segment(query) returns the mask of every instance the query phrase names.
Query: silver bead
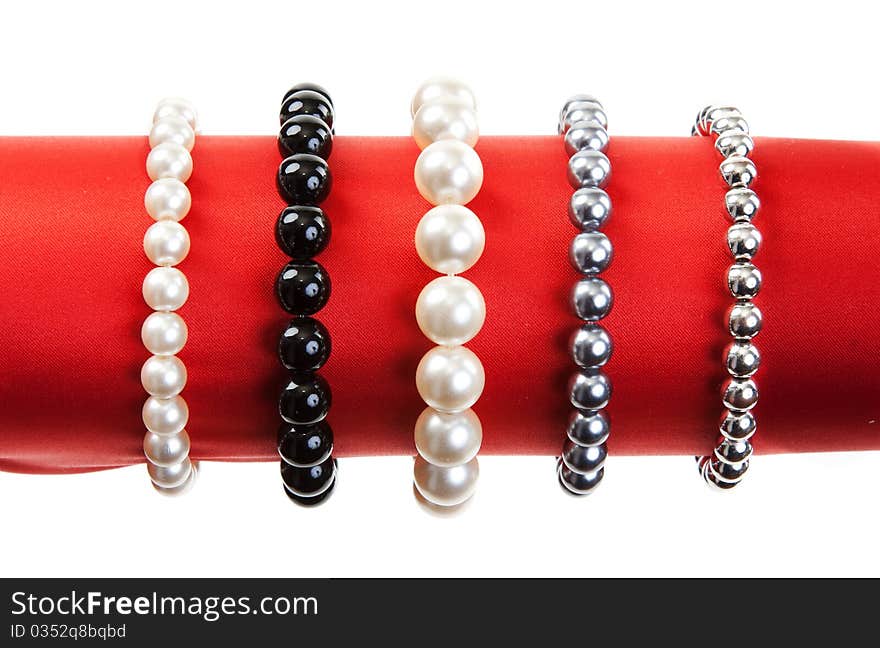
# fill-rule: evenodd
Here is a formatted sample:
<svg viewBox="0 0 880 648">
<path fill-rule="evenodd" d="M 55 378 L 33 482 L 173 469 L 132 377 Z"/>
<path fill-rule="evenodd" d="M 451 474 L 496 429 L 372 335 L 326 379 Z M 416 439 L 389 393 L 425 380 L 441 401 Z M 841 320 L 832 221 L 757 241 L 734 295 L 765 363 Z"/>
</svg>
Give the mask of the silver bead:
<svg viewBox="0 0 880 648">
<path fill-rule="evenodd" d="M 601 481 L 604 475 L 604 467 L 593 473 L 587 474 L 582 474 L 572 471 L 560 460 L 557 467 L 557 473 L 560 483 L 570 494 L 577 495 L 586 495 L 592 492 Z"/>
<path fill-rule="evenodd" d="M 591 410 L 603 409 L 609 402 L 612 391 L 611 382 L 605 374 L 597 370 L 579 370 L 572 375 L 568 384 L 568 391 L 571 404 L 578 409 Z"/>
<path fill-rule="evenodd" d="M 587 94 L 576 94 L 567 99 L 560 111 L 558 121 L 562 123 L 570 106 L 575 103 L 592 103 L 602 108 L 603 108 L 601 103 L 595 96 Z"/>
<path fill-rule="evenodd" d="M 746 440 L 750 438 L 755 434 L 757 425 L 754 415 L 749 412 L 735 412 L 727 411 L 723 416 L 719 429 L 722 436 L 728 439 L 735 440 Z"/>
<path fill-rule="evenodd" d="M 606 186 L 611 176 L 611 165 L 609 159 L 601 152 L 590 150 L 584 150 L 574 154 L 569 160 L 568 167 L 568 179 L 572 187 L 576 189 L 583 187 L 595 187 L 602 188 Z"/>
<path fill-rule="evenodd" d="M 733 378 L 726 381 L 722 389 L 722 399 L 725 406 L 729 409 L 739 411 L 747 411 L 753 408 L 757 404 L 759 395 L 757 386 L 751 378 L 741 379 L 737 378 Z"/>
<path fill-rule="evenodd" d="M 751 342 L 737 340 L 728 345 L 725 352 L 725 359 L 726 367 L 731 376 L 743 378 L 753 376 L 758 369 L 760 364 L 760 354 L 757 348 Z"/>
<path fill-rule="evenodd" d="M 751 221 L 757 213 L 760 207 L 760 200 L 755 192 L 745 187 L 736 187 L 729 190 L 725 196 L 725 206 L 732 220 L 737 222 L 742 221 Z"/>
<path fill-rule="evenodd" d="M 757 168 L 751 160 L 745 157 L 738 156 L 734 156 L 726 159 L 720 164 L 719 169 L 722 177 L 731 188 L 736 187 L 749 187 L 753 181 L 757 178 Z"/>
<path fill-rule="evenodd" d="M 595 122 L 577 122 L 570 127 L 565 134 L 564 139 L 564 146 L 567 154 L 572 155 L 583 150 L 605 151 L 609 142 L 609 137 L 607 131 L 601 126 Z"/>
<path fill-rule="evenodd" d="M 714 123 L 725 117 L 732 116 L 737 116 L 741 117 L 741 114 L 737 108 L 730 106 L 716 106 L 710 105 L 702 109 L 698 114 L 692 129 L 692 135 L 706 136 L 710 134 L 711 128 Z"/>
<path fill-rule="evenodd" d="M 762 276 L 757 267 L 750 263 L 747 262 L 743 263 L 734 263 L 728 270 L 727 279 L 728 287 L 733 297 L 739 299 L 750 299 L 755 297 L 759 293 L 762 282 Z"/>
<path fill-rule="evenodd" d="M 569 218 L 573 225 L 586 231 L 590 231 L 602 227 L 611 215 L 612 209 L 610 198 L 606 192 L 599 188 L 588 187 L 579 189 L 574 192 L 570 200 L 568 212 Z"/>
<path fill-rule="evenodd" d="M 585 410 L 576 410 L 570 415 L 566 432 L 568 439 L 579 445 L 586 446 L 600 445 L 606 442 L 610 434 L 610 423 L 605 411 Z"/>
<path fill-rule="evenodd" d="M 752 453 L 752 447 L 748 440 L 729 440 L 722 437 L 714 451 L 715 457 L 719 462 L 733 466 L 737 466 L 747 461 L 750 457 Z"/>
<path fill-rule="evenodd" d="M 758 250 L 762 241 L 762 237 L 758 229 L 748 222 L 736 222 L 727 230 L 727 243 L 731 253 L 737 260 L 749 260 L 754 257 Z"/>
<path fill-rule="evenodd" d="M 606 235 L 597 231 L 592 231 L 581 233 L 574 237 L 570 246 L 569 257 L 571 263 L 575 270 L 585 274 L 595 274 L 603 271 L 610 265 L 613 255 L 612 244 Z"/>
<path fill-rule="evenodd" d="M 576 124 L 582 122 L 591 122 L 596 124 L 606 130 L 608 126 L 607 116 L 601 106 L 596 101 L 578 101 L 568 105 L 559 126 L 559 133 L 565 133 Z"/>
<path fill-rule="evenodd" d="M 588 277 L 578 281 L 573 288 L 571 298 L 572 307 L 576 316 L 585 321 L 598 321 L 608 315 L 613 305 L 613 296 L 609 285 L 603 280 L 597 277 Z"/>
<path fill-rule="evenodd" d="M 759 308 L 750 302 L 740 302 L 733 305 L 728 313 L 729 331 L 734 337 L 746 339 L 750 339 L 754 337 L 761 331 L 762 325 L 762 314 Z"/>
<path fill-rule="evenodd" d="M 613 347 L 611 339 L 607 332 L 600 325 L 589 323 L 583 325 L 573 332 L 569 340 L 569 347 L 574 363 L 583 368 L 594 368 L 602 366 L 607 363 L 612 353 Z"/>
<path fill-rule="evenodd" d="M 748 135 L 749 131 L 749 125 L 738 110 L 732 109 L 712 119 L 710 131 L 719 136 L 725 133 L 737 132 Z"/>
<path fill-rule="evenodd" d="M 748 469 L 749 463 L 747 461 L 737 465 L 726 464 L 718 461 L 714 457 L 710 460 L 707 460 L 705 467 L 707 481 L 721 488 L 727 489 L 733 487 L 741 481 Z"/>
<path fill-rule="evenodd" d="M 582 474 L 588 474 L 593 473 L 603 467 L 607 456 L 607 449 L 604 443 L 596 446 L 581 446 L 573 442 L 569 439 L 566 439 L 563 446 L 561 458 L 566 467 L 570 470 Z"/>
<path fill-rule="evenodd" d="M 754 147 L 754 142 L 748 133 L 738 130 L 728 130 L 719 134 L 716 140 L 715 145 L 716 150 L 724 157 L 738 156 L 747 157 L 752 151 Z"/>
</svg>

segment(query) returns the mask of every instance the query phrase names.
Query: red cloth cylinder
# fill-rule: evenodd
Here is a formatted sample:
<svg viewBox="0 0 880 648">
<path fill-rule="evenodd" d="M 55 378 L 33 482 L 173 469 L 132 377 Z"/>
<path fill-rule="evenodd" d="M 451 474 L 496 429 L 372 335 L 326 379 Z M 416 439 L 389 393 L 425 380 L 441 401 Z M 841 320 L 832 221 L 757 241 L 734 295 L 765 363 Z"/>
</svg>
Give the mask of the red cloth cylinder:
<svg viewBox="0 0 880 648">
<path fill-rule="evenodd" d="M 150 267 L 140 243 L 151 220 L 144 211 L 146 137 L 123 138 L 0 138 L 0 296 L 0 469 L 29 472 L 76 472 L 142 462 L 140 366 L 147 356 L 138 332 L 149 310 L 141 296 L 141 281 Z M 755 221 L 765 238 L 756 260 L 765 278 L 757 301 L 764 314 L 764 330 L 755 340 L 762 353 L 756 448 L 761 453 L 880 448 L 880 378 L 877 371 L 880 336 L 880 209 L 880 144 L 757 138 L 754 156 L 762 208 Z M 700 454 L 712 449 L 720 414 L 721 350 L 728 341 L 724 313 L 731 302 L 723 279 L 729 262 L 719 157 L 707 138 L 613 138 L 610 150 L 614 212 L 606 228 L 616 255 L 606 275 L 615 292 L 615 307 L 605 322 L 616 347 L 607 369 L 613 383 L 611 454 Z M 273 224 L 283 205 L 273 183 L 280 156 L 270 137 L 200 137 L 194 152 L 193 209 L 184 222 L 192 237 L 192 252 L 180 266 L 190 280 L 191 296 L 180 312 L 190 326 L 189 342 L 180 355 L 187 365 L 192 457 L 207 460 L 251 460 L 276 458 L 277 400 L 283 374 L 274 352 L 286 318 L 273 296 L 273 282 L 285 259 L 274 243 Z M 431 345 L 415 324 L 414 305 L 419 290 L 436 275 L 421 263 L 414 250 L 413 232 L 430 205 L 415 190 L 412 174 L 418 150 L 411 138 L 338 137 L 330 163 L 335 185 L 324 207 L 334 225 L 330 248 L 319 257 L 334 281 L 330 303 L 318 316 L 332 332 L 333 356 L 322 371 L 333 387 L 332 423 L 338 456 L 413 453 L 412 426 L 423 406 L 414 386 L 415 365 Z M 572 366 L 564 341 L 577 324 L 566 299 L 576 276 L 566 250 L 575 230 L 567 219 L 566 155 L 559 137 L 483 137 L 477 147 L 486 172 L 482 190 L 470 206 L 483 221 L 488 239 L 484 255 L 465 275 L 479 286 L 488 304 L 487 324 L 469 346 L 483 360 L 488 381 L 476 408 L 484 426 L 484 454 L 553 454 L 559 451 L 569 410 L 564 387 Z"/>
</svg>

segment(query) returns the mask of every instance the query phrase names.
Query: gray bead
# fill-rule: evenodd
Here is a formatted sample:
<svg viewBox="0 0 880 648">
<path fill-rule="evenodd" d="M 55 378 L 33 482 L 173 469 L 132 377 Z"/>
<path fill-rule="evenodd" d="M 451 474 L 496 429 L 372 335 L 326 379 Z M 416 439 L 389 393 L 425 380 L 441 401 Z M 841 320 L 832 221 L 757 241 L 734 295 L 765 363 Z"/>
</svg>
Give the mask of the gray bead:
<svg viewBox="0 0 880 648">
<path fill-rule="evenodd" d="M 746 440 L 750 438 L 755 434 L 757 425 L 754 415 L 749 412 L 744 412 L 740 413 L 728 411 L 723 417 L 719 427 L 721 435 L 727 439 L 736 440 Z"/>
<path fill-rule="evenodd" d="M 745 157 L 737 156 L 733 156 L 726 159 L 720 164 L 719 169 L 722 177 L 729 187 L 749 187 L 753 181 L 757 178 L 757 168 L 751 160 Z"/>
<path fill-rule="evenodd" d="M 725 361 L 728 372 L 734 377 L 738 377 L 743 378 L 753 376 L 758 369 L 760 364 L 760 354 L 757 348 L 750 341 L 738 341 L 730 343 L 725 352 Z"/>
<path fill-rule="evenodd" d="M 750 302 L 741 302 L 733 305 L 728 313 L 729 329 L 731 335 L 738 338 L 749 339 L 753 338 L 761 331 L 762 325 L 762 314 L 759 308 Z"/>
<path fill-rule="evenodd" d="M 570 106 L 575 103 L 592 103 L 597 105 L 602 108 L 601 102 L 593 95 L 581 93 L 573 95 L 567 99 L 560 111 L 559 116 L 559 120 L 562 121 Z"/>
<path fill-rule="evenodd" d="M 722 389 L 722 399 L 725 406 L 729 409 L 739 411 L 747 411 L 753 408 L 757 404 L 759 396 L 757 386 L 754 381 L 750 378 L 741 379 L 737 378 L 733 378 L 726 381 Z"/>
<path fill-rule="evenodd" d="M 609 402 L 612 391 L 611 382 L 605 374 L 597 370 L 579 370 L 574 373 L 568 382 L 568 391 L 571 404 L 578 409 L 595 410 L 604 408 Z"/>
<path fill-rule="evenodd" d="M 567 438 L 579 445 L 586 446 L 600 445 L 606 442 L 610 434 L 610 423 L 608 417 L 603 411 L 585 410 L 575 410 L 569 417 L 567 432 Z"/>
<path fill-rule="evenodd" d="M 578 281 L 573 288 L 571 296 L 571 302 L 575 315 L 584 321 L 598 321 L 608 315 L 613 305 L 613 296 L 609 285 L 603 280 L 597 277 L 588 277 Z"/>
<path fill-rule="evenodd" d="M 560 483 L 565 489 L 569 493 L 573 495 L 586 495 L 592 492 L 601 481 L 604 475 L 604 467 L 593 473 L 585 475 L 572 471 L 560 460 L 558 463 L 557 472 Z"/>
<path fill-rule="evenodd" d="M 612 205 L 609 196 L 603 189 L 589 187 L 579 189 L 572 194 L 568 210 L 569 218 L 573 225 L 584 230 L 589 231 L 600 228 L 606 223 L 612 212 Z"/>
<path fill-rule="evenodd" d="M 752 447 L 748 440 L 729 440 L 723 437 L 719 442 L 714 451 L 715 459 L 722 463 L 733 466 L 737 466 L 748 460 L 752 453 Z"/>
<path fill-rule="evenodd" d="M 587 323 L 583 325 L 573 332 L 569 340 L 569 349 L 575 364 L 583 368 L 596 368 L 605 365 L 611 356 L 613 348 L 611 339 L 607 332 L 599 325 Z"/>
<path fill-rule="evenodd" d="M 743 187 L 736 187 L 729 190 L 725 196 L 725 206 L 732 220 L 737 221 L 751 221 L 757 213 L 760 207 L 760 201 L 756 193 L 750 189 Z"/>
<path fill-rule="evenodd" d="M 599 103 L 594 101 L 577 101 L 568 105 L 560 122 L 560 133 L 565 133 L 575 124 L 582 122 L 591 122 L 607 130 L 608 124 L 607 116 Z"/>
<path fill-rule="evenodd" d="M 762 241 L 762 237 L 758 229 L 749 222 L 736 222 L 727 230 L 727 243 L 732 255 L 739 260 L 750 260 L 757 252 Z"/>
<path fill-rule="evenodd" d="M 612 244 L 606 235 L 597 231 L 592 231 L 581 233 L 574 237 L 570 246 L 569 257 L 571 263 L 575 270 L 585 274 L 594 274 L 602 272 L 610 265 L 613 255 Z"/>
<path fill-rule="evenodd" d="M 561 458 L 567 469 L 580 474 L 588 474 L 593 473 L 602 468 L 607 457 L 607 449 L 605 444 L 594 446 L 585 447 L 572 442 L 570 439 L 566 439 L 563 446 Z"/>
<path fill-rule="evenodd" d="M 716 140 L 715 145 L 716 150 L 724 157 L 739 156 L 746 157 L 751 153 L 754 147 L 754 142 L 748 133 L 738 130 L 728 130 L 719 134 Z"/>
<path fill-rule="evenodd" d="M 750 263 L 747 262 L 743 263 L 734 263 L 728 270 L 727 279 L 728 287 L 733 297 L 739 299 L 750 299 L 755 297 L 759 293 L 762 282 L 762 276 L 757 267 Z"/>
<path fill-rule="evenodd" d="M 572 187 L 576 189 L 583 187 L 597 187 L 602 188 L 606 186 L 611 176 L 611 165 L 609 160 L 602 152 L 590 150 L 584 150 L 576 153 L 569 159 L 568 168 L 568 179 Z"/>
<path fill-rule="evenodd" d="M 568 155 L 572 155 L 582 150 L 592 150 L 604 152 L 609 142 L 609 136 L 605 129 L 595 122 L 577 122 L 568 129 L 564 137 L 564 143 L 565 149 Z"/>
</svg>

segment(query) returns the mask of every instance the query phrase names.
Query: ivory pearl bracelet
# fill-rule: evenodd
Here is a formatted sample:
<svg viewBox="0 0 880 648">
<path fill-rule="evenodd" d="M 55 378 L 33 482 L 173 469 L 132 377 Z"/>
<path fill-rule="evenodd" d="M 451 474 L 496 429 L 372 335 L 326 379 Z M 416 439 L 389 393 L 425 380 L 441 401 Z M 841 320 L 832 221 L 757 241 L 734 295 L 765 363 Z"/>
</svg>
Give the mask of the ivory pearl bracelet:
<svg viewBox="0 0 880 648">
<path fill-rule="evenodd" d="M 411 103 L 414 139 L 422 151 L 415 164 L 414 178 L 419 193 L 434 206 L 420 220 L 415 233 L 416 252 L 426 265 L 442 275 L 426 285 L 419 295 L 416 304 L 416 320 L 422 332 L 436 345 L 423 356 L 416 370 L 416 387 L 427 406 L 415 422 L 414 439 L 418 454 L 414 466 L 414 484 L 421 496 L 431 504 L 446 507 L 462 504 L 474 494 L 479 474 L 478 454 L 482 440 L 482 426 L 476 413 L 471 409 L 482 393 L 485 380 L 484 369 L 478 357 L 463 345 L 479 332 L 485 320 L 486 307 L 482 294 L 472 282 L 458 275 L 473 266 L 482 254 L 485 242 L 485 232 L 479 218 L 465 206 L 478 194 L 483 178 L 483 168 L 479 157 L 473 148 L 479 136 L 474 95 L 468 87 L 456 79 L 435 78 L 425 82 L 417 91 Z"/>
<path fill-rule="evenodd" d="M 189 293 L 187 278 L 176 266 L 186 258 L 190 248 L 190 237 L 181 222 L 190 210 L 191 196 L 185 184 L 194 169 L 190 152 L 195 144 L 196 114 L 190 103 L 180 99 L 166 99 L 160 102 L 154 114 L 149 140 L 151 150 L 147 158 L 146 168 L 152 183 L 146 191 L 144 200 L 146 211 L 155 221 L 146 232 L 143 245 L 147 258 L 156 265 L 145 277 L 142 289 L 144 300 L 154 311 L 143 323 L 141 335 L 145 347 L 152 354 L 141 367 L 141 383 L 149 395 L 143 407 L 142 418 L 147 430 L 143 444 L 150 480 L 159 492 L 172 495 L 184 492 L 194 482 L 196 470 L 189 458 L 190 440 L 186 430 L 189 414 L 188 405 L 181 395 L 187 379 L 186 367 L 176 354 L 182 350 L 187 340 L 188 332 L 185 322 L 176 312 L 187 300 Z"/>
</svg>

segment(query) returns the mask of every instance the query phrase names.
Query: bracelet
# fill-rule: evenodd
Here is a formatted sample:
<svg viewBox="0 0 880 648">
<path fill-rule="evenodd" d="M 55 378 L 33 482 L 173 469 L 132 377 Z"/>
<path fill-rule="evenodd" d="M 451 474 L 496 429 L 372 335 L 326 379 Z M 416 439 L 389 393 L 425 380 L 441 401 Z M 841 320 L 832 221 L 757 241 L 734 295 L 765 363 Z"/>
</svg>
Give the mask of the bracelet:
<svg viewBox="0 0 880 648">
<path fill-rule="evenodd" d="M 598 322 L 608 315 L 613 305 L 613 296 L 610 286 L 598 276 L 610 265 L 614 251 L 609 238 L 600 230 L 611 215 L 611 201 L 604 189 L 610 179 L 611 165 L 605 153 L 608 145 L 607 118 L 601 104 L 591 95 L 575 95 L 564 104 L 559 117 L 559 132 L 564 135 L 564 147 L 568 156 L 568 180 L 575 191 L 570 199 L 568 211 L 570 222 L 581 231 L 573 238 L 569 250 L 569 258 L 574 269 L 583 275 L 572 288 L 571 301 L 574 314 L 584 321 L 569 339 L 568 349 L 577 368 L 570 379 L 567 390 L 570 403 L 575 409 L 570 416 L 560 458 L 557 462 L 557 479 L 568 494 L 579 495 L 589 494 L 603 480 L 610 421 L 604 412 L 611 395 L 611 383 L 602 369 L 612 354 L 612 342 L 608 333 Z"/>
<path fill-rule="evenodd" d="M 762 274 L 751 262 L 762 241 L 761 234 L 751 222 L 761 206 L 758 197 L 750 187 L 757 176 L 757 168 L 748 157 L 754 147 L 747 123 L 736 108 L 708 106 L 699 113 L 692 129 L 692 136 L 715 136 L 715 148 L 724 158 L 719 171 L 729 188 L 725 196 L 725 207 L 733 223 L 727 231 L 727 246 L 734 260 L 727 273 L 727 285 L 735 302 L 728 312 L 728 330 L 733 339 L 724 352 L 725 367 L 730 376 L 722 388 L 722 401 L 725 409 L 720 426 L 720 433 L 713 455 L 697 457 L 699 470 L 707 483 L 722 489 L 731 489 L 741 481 L 748 469 L 752 446 L 749 440 L 756 432 L 756 420 L 751 410 L 758 401 L 758 390 L 753 378 L 760 364 L 760 353 L 751 340 L 762 330 L 762 314 L 752 301 L 761 288 Z"/>
<path fill-rule="evenodd" d="M 472 282 L 457 275 L 473 266 L 482 254 L 485 242 L 485 233 L 479 218 L 466 206 L 477 194 L 482 184 L 483 170 L 480 158 L 473 148 L 479 136 L 474 95 L 468 87 L 456 80 L 436 78 L 424 83 L 415 94 L 411 105 L 413 138 L 422 150 L 415 164 L 414 179 L 420 194 L 434 206 L 420 220 L 415 233 L 416 252 L 426 265 L 442 275 L 427 284 L 418 297 L 415 309 L 417 323 L 423 333 L 437 345 L 423 356 L 416 369 L 416 387 L 427 406 L 415 422 L 414 439 L 418 453 L 414 466 L 414 483 L 418 492 L 430 504 L 447 507 L 462 504 L 474 494 L 479 475 L 478 453 L 482 442 L 482 428 L 479 418 L 470 408 L 480 398 L 485 382 L 484 369 L 478 357 L 463 345 L 477 334 L 485 321 L 486 307 L 482 294 Z"/>
<path fill-rule="evenodd" d="M 331 234 L 330 220 L 318 205 L 329 195 L 332 179 L 327 162 L 332 149 L 334 108 L 329 93 L 316 84 L 297 84 L 284 95 L 280 112 L 281 128 L 276 142 L 283 158 L 276 179 L 278 191 L 288 204 L 281 212 L 276 221 L 275 236 L 278 247 L 292 260 L 282 268 L 275 282 L 275 293 L 283 309 L 293 316 L 281 333 L 278 345 L 278 358 L 289 376 L 279 398 L 279 412 L 283 421 L 278 429 L 277 442 L 284 491 L 292 501 L 304 505 L 315 505 L 325 500 L 333 491 L 336 481 L 337 465 L 332 456 L 333 432 L 326 420 L 331 403 L 331 387 L 317 371 L 328 361 L 331 351 L 331 340 L 327 328 L 313 317 L 328 301 L 331 290 L 330 278 L 325 269 L 313 258 L 327 248 Z"/>
<path fill-rule="evenodd" d="M 157 491 L 171 495 L 185 492 L 196 477 L 196 465 L 189 460 L 190 440 L 186 429 L 189 413 L 187 403 L 180 395 L 187 381 L 187 368 L 176 355 L 186 344 L 188 333 L 186 323 L 176 312 L 187 300 L 189 293 L 188 279 L 176 266 L 186 258 L 190 248 L 190 239 L 187 231 L 180 222 L 191 209 L 191 195 L 185 183 L 194 169 L 190 152 L 195 142 L 196 112 L 189 103 L 180 99 L 165 99 L 158 104 L 149 136 L 150 151 L 146 164 L 147 173 L 153 182 L 146 191 L 144 201 L 146 211 L 155 221 L 145 232 L 143 247 L 147 257 L 156 266 L 145 277 L 142 288 L 144 300 L 154 310 L 143 323 L 141 335 L 144 346 L 152 354 L 143 365 L 140 374 L 143 387 L 149 395 L 142 409 L 143 422 L 147 430 L 143 444 L 149 476 Z"/>
</svg>

